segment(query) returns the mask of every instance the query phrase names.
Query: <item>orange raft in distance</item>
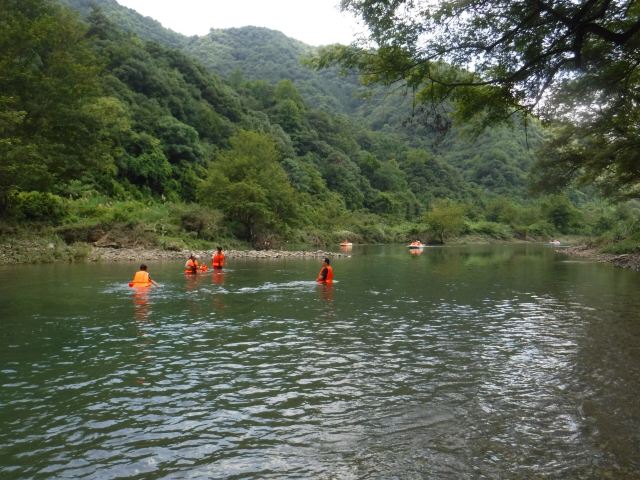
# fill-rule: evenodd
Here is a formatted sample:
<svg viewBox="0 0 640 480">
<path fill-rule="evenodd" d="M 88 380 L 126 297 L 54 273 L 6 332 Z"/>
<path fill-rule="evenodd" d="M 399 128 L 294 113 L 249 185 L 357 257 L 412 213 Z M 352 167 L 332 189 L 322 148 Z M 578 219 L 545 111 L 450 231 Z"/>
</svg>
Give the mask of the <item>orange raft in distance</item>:
<svg viewBox="0 0 640 480">
<path fill-rule="evenodd" d="M 407 248 L 412 249 L 421 249 L 425 247 L 425 245 L 421 242 L 417 240 L 412 242 L 408 245 L 407 244 Z"/>
</svg>

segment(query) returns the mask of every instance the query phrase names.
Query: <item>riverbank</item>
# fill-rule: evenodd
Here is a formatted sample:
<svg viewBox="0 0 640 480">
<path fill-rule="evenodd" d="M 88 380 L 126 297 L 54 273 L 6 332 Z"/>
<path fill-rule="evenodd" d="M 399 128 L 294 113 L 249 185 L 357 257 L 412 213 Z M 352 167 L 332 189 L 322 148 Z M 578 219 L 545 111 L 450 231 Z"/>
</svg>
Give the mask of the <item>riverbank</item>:
<svg viewBox="0 0 640 480">
<path fill-rule="evenodd" d="M 615 254 L 603 253 L 595 248 L 583 245 L 558 249 L 557 252 L 568 256 L 579 257 L 599 262 L 610 263 L 618 267 L 631 269 L 635 271 L 640 271 L 640 254 L 635 253 L 623 254 Z"/>
<path fill-rule="evenodd" d="M 68 245 L 58 239 L 46 238 L 13 239 L 0 242 L 0 265 L 28 264 L 66 262 L 145 262 L 183 260 L 192 252 L 208 262 L 212 255 L 212 250 L 192 249 L 176 249 L 170 250 L 151 247 L 125 247 L 119 248 L 98 246 L 85 243 L 77 243 Z M 254 258 L 273 259 L 291 257 L 299 257 L 320 258 L 324 256 L 337 257 L 346 255 L 345 253 L 329 252 L 323 250 L 297 251 L 277 250 L 246 250 L 230 249 L 225 251 L 225 255 L 229 258 Z"/>
<path fill-rule="evenodd" d="M 212 256 L 213 250 L 190 250 L 172 251 L 159 249 L 139 248 L 120 248 L 122 249 L 97 247 L 93 246 L 87 258 L 88 261 L 97 262 L 145 262 L 171 260 L 185 260 L 192 253 L 208 263 Z M 327 252 L 323 250 L 305 251 L 263 250 L 224 250 L 226 258 L 251 258 L 274 259 L 292 257 L 298 257 L 321 258 L 325 256 L 334 257 L 343 256 L 346 254 L 333 252 Z"/>
<path fill-rule="evenodd" d="M 208 262 L 212 254 L 212 250 L 165 249 L 150 247 L 128 247 L 116 248 L 108 246 L 99 246 L 86 243 L 77 243 L 69 245 L 55 238 L 41 237 L 40 238 L 18 239 L 14 238 L 0 242 L 0 265 L 47 263 L 62 262 L 145 262 L 183 260 L 192 252 Z M 609 263 L 619 267 L 640 271 L 640 254 L 613 254 L 603 253 L 595 248 L 581 245 L 557 249 L 558 254 L 588 259 L 593 261 Z M 292 257 L 320 258 L 324 256 L 334 257 L 347 256 L 350 253 L 331 252 L 323 250 L 297 250 L 293 251 L 283 250 L 250 250 L 228 249 L 224 251 L 228 258 L 253 258 L 274 259 Z M 483 242 L 455 241 L 456 245 L 471 243 L 492 243 L 485 238 Z"/>
</svg>

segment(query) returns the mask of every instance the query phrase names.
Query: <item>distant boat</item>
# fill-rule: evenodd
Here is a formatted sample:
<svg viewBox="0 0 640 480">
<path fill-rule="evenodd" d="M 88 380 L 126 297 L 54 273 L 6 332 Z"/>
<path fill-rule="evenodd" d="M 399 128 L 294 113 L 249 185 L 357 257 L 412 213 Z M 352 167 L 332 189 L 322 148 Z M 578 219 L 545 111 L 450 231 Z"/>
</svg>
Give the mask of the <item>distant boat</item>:
<svg viewBox="0 0 640 480">
<path fill-rule="evenodd" d="M 344 241 L 340 243 L 341 248 L 342 247 L 351 247 L 353 246 L 352 242 Z"/>
<path fill-rule="evenodd" d="M 426 246 L 419 241 L 413 241 L 408 245 L 406 246 L 410 249 L 421 249 L 425 247 Z"/>
</svg>

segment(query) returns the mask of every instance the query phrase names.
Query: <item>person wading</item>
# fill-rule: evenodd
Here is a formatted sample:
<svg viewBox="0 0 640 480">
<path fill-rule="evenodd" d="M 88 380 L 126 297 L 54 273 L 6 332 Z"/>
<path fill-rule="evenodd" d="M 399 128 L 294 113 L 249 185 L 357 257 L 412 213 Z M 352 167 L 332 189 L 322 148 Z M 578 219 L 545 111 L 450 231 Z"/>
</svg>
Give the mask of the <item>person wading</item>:
<svg viewBox="0 0 640 480">
<path fill-rule="evenodd" d="M 329 284 L 333 282 L 333 270 L 330 264 L 330 258 L 325 257 L 323 261 L 322 267 L 320 271 L 316 280 L 321 283 L 325 283 Z"/>
<path fill-rule="evenodd" d="M 225 261 L 225 256 L 222 250 L 222 247 L 218 246 L 217 248 L 217 252 L 212 256 L 212 267 L 215 269 L 222 269 L 224 265 Z"/>
<path fill-rule="evenodd" d="M 140 270 L 135 273 L 133 280 L 129 284 L 130 287 L 148 287 L 152 285 L 159 286 L 154 280 L 152 280 L 147 270 L 147 264 L 140 264 Z"/>
<path fill-rule="evenodd" d="M 192 252 L 189 258 L 185 264 L 185 273 L 188 274 L 197 274 L 198 270 L 198 263 L 197 258 Z"/>
</svg>

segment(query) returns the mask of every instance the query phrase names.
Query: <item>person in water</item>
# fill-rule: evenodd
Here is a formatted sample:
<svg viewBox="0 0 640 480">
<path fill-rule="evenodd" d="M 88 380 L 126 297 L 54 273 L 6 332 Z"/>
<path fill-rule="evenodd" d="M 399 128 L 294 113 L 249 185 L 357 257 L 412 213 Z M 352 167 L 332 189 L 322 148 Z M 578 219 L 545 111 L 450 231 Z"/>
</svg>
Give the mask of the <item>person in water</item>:
<svg viewBox="0 0 640 480">
<path fill-rule="evenodd" d="M 185 264 L 185 273 L 193 274 L 197 274 L 198 270 L 198 263 L 197 258 L 192 252 L 189 257 L 189 258 Z"/>
<path fill-rule="evenodd" d="M 317 282 L 329 284 L 333 282 L 333 272 L 332 268 L 330 264 L 331 263 L 329 257 L 324 257 L 322 267 L 319 273 L 317 278 Z"/>
<path fill-rule="evenodd" d="M 140 270 L 135 273 L 133 280 L 129 284 L 129 286 L 134 287 L 147 287 L 152 285 L 159 286 L 154 280 L 152 280 L 147 270 L 147 264 L 140 264 Z"/>
<path fill-rule="evenodd" d="M 224 265 L 225 260 L 225 256 L 222 250 L 222 247 L 218 246 L 217 248 L 217 252 L 212 256 L 212 267 L 215 269 L 222 269 Z"/>
</svg>

